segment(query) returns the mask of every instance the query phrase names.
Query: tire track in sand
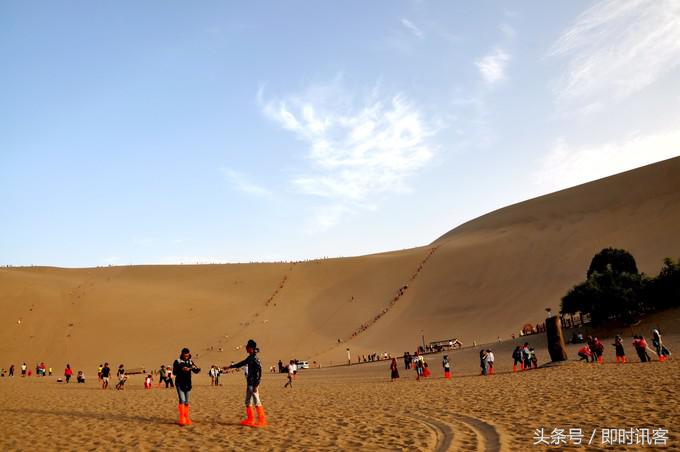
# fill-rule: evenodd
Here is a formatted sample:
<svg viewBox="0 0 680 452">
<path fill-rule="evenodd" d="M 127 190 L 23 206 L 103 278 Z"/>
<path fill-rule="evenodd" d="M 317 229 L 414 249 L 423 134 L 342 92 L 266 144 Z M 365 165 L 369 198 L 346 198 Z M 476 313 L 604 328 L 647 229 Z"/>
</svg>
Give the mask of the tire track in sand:
<svg viewBox="0 0 680 452">
<path fill-rule="evenodd" d="M 487 452 L 499 452 L 501 449 L 501 445 L 500 436 L 494 426 L 480 419 L 470 416 L 460 414 L 456 414 L 454 418 L 469 427 L 476 432 L 478 441 L 477 446 L 477 450 Z"/>
<path fill-rule="evenodd" d="M 424 425 L 435 432 L 437 438 L 437 442 L 433 452 L 442 452 L 449 451 L 454 437 L 453 429 L 447 424 L 439 420 L 418 415 L 410 415 L 410 417 Z"/>
<path fill-rule="evenodd" d="M 460 424 L 461 432 L 465 436 L 462 430 L 466 430 L 474 436 L 472 439 L 476 445 L 476 450 L 487 452 L 499 452 L 501 448 L 500 436 L 494 426 L 480 419 L 467 415 L 457 414 L 453 416 L 454 422 Z M 437 443 L 434 449 L 435 452 L 451 451 L 454 444 L 454 435 L 455 427 L 445 422 L 435 418 L 418 415 L 410 415 L 411 418 L 425 425 L 436 433 L 437 439 Z M 461 443 L 456 446 L 462 446 Z"/>
</svg>

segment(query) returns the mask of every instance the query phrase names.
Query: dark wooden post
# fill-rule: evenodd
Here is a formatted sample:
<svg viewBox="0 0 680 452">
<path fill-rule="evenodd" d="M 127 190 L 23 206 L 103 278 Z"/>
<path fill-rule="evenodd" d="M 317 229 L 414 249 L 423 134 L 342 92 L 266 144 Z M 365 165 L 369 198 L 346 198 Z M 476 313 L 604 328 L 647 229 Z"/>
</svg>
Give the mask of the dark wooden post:
<svg viewBox="0 0 680 452">
<path fill-rule="evenodd" d="M 549 353 L 551 358 L 552 362 L 564 361 L 568 360 L 567 356 L 565 343 L 559 318 L 557 315 L 546 319 L 545 323 L 545 327 Z"/>
</svg>

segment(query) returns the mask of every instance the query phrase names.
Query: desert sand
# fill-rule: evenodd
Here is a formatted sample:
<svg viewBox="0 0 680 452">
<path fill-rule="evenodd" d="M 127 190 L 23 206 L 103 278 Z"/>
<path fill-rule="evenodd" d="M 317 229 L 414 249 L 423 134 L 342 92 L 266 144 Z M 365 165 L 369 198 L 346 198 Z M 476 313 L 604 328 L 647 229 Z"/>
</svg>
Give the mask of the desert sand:
<svg viewBox="0 0 680 452">
<path fill-rule="evenodd" d="M 595 429 L 592 448 L 603 448 L 601 428 L 667 430 L 666 445 L 677 451 L 680 443 L 679 385 L 676 378 L 680 371 L 679 361 L 639 363 L 628 344 L 629 364 L 614 364 L 611 349 L 606 352 L 604 365 L 570 361 L 564 365 L 514 373 L 507 352 L 514 344 L 505 342 L 495 349 L 498 369 L 494 376 L 479 377 L 475 368 L 477 349 L 452 352 L 453 379 L 443 379 L 439 354 L 426 357 L 434 373 L 427 380 L 415 381 L 415 371 L 400 369 L 400 380 L 389 382 L 388 361 L 299 372 L 292 389 L 283 387 L 286 380 L 283 374 L 265 374 L 261 388 L 263 403 L 267 410 L 269 426 L 258 429 L 240 426 L 244 380 L 240 373 L 223 375 L 221 387 L 211 387 L 205 374 L 194 377 L 191 406 L 194 425 L 184 427 L 176 426 L 176 395 L 174 389 L 142 389 L 142 376 L 132 376 L 124 391 L 100 390 L 95 377 L 83 385 L 56 383 L 55 377 L 6 379 L 0 383 L 0 397 L 6 406 L 0 445 L 4 450 L 70 450 L 133 449 L 140 450 L 219 449 L 234 450 L 520 450 L 548 448 L 537 444 L 536 429 L 543 429 L 547 437 L 555 428 L 581 429 L 585 445 Z M 666 340 L 673 349 L 680 342 L 677 335 Z M 539 361 L 546 358 L 544 349 L 539 349 Z M 532 340 L 539 344 L 542 338 L 536 335 Z M 575 356 L 575 347 L 570 347 L 570 356 Z"/>
<path fill-rule="evenodd" d="M 264 448 L 283 448 L 291 444 L 307 449 L 342 448 L 445 450 L 493 444 L 516 450 L 531 446 L 533 428 L 649 426 L 670 428 L 671 443 L 678 445 L 678 365 L 675 360 L 662 363 L 591 366 L 576 362 L 516 375 L 507 373 L 511 337 L 526 323 L 542 322 L 546 306 L 558 311 L 560 299 L 570 287 L 584 279 L 591 257 L 607 245 L 630 250 L 642 272 L 656 275 L 665 256 L 680 257 L 680 157 L 503 208 L 461 225 L 424 247 L 366 256 L 298 262 L 213 265 L 132 266 L 74 269 L 47 267 L 0 268 L 0 365 L 45 362 L 59 374 L 67 362 L 91 378 L 85 386 L 58 384 L 52 379 L 0 379 L 0 393 L 10 420 L 2 424 L 2 445 L 6 448 L 153 448 L 212 444 L 237 449 L 252 441 Z M 275 422 L 265 430 L 242 429 L 236 423 L 242 413 L 242 376 L 226 376 L 223 388 L 210 388 L 204 374 L 192 395 L 196 421 L 191 433 L 174 425 L 176 394 L 170 390 L 143 391 L 140 376 L 123 392 L 98 390 L 92 379 L 101 362 L 151 369 L 173 360 L 182 346 L 189 346 L 203 368 L 244 358 L 243 344 L 251 336 L 259 341 L 264 370 L 280 359 L 302 358 L 323 368 L 304 372 L 292 391 L 284 391 L 281 375 L 265 376 L 264 402 Z M 501 366 L 492 378 L 476 377 L 476 348 L 468 348 L 454 356 L 456 379 L 444 381 L 434 355 L 436 378 L 415 384 L 411 371 L 395 384 L 387 381 L 387 362 L 347 367 L 330 367 L 346 361 L 346 348 L 355 356 L 379 352 L 399 355 L 425 342 L 458 338 L 464 345 L 492 343 Z M 656 318 L 675 352 L 680 323 L 673 312 Z M 539 350 L 539 361 L 546 362 L 544 339 L 539 335 L 528 338 Z"/>
</svg>

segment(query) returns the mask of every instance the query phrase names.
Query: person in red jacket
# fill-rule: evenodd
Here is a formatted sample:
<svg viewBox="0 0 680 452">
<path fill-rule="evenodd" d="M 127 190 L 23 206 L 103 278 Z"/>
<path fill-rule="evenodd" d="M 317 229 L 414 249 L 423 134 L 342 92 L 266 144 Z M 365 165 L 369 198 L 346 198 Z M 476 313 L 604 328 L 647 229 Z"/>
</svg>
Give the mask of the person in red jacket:
<svg viewBox="0 0 680 452">
<path fill-rule="evenodd" d="M 585 360 L 588 364 L 593 358 L 592 350 L 591 352 L 589 345 L 585 345 L 578 350 L 578 355 L 580 358 L 580 360 Z"/>
<path fill-rule="evenodd" d="M 73 374 L 73 372 L 71 368 L 70 369 L 70 364 L 67 364 L 64 373 L 66 383 L 69 383 L 70 379 Z"/>
</svg>

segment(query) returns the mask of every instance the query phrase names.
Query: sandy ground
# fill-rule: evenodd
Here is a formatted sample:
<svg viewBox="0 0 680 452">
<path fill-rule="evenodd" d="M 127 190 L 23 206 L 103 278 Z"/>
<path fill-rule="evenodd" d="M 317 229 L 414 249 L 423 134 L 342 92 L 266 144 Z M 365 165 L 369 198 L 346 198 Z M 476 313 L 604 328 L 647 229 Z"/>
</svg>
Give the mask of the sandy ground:
<svg viewBox="0 0 680 452">
<path fill-rule="evenodd" d="M 57 383 L 54 378 L 0 379 L 0 398 L 4 405 L 0 442 L 2 450 L 72 450 L 131 449 L 142 450 L 206 448 L 237 450 L 360 450 L 521 450 L 542 448 L 534 445 L 537 429 L 543 428 L 547 436 L 556 428 L 581 428 L 586 443 L 595 428 L 594 446 L 601 447 L 601 428 L 643 428 L 668 430 L 667 443 L 671 449 L 680 450 L 680 386 L 677 379 L 680 372 L 680 361 L 640 363 L 630 355 L 632 363 L 615 365 L 612 350 L 606 352 L 604 365 L 575 362 L 513 374 L 505 350 L 514 344 L 506 343 L 496 347 L 497 373 L 490 377 L 476 376 L 476 349 L 449 354 L 454 363 L 454 379 L 443 380 L 439 355 L 427 356 L 434 375 L 425 381 L 415 381 L 415 372 L 402 370 L 399 381 L 389 382 L 388 362 L 301 371 L 292 389 L 283 388 L 285 375 L 266 374 L 260 389 L 270 425 L 258 430 L 237 425 L 243 414 L 244 378 L 239 374 L 224 375 L 221 387 L 210 387 L 205 373 L 194 378 L 191 407 L 194 426 L 176 426 L 176 393 L 171 389 L 143 390 L 141 376 L 132 376 L 125 391 L 101 390 L 92 378 L 85 385 Z M 665 339 L 672 349 L 677 349 L 678 336 Z M 539 359 L 545 359 L 545 350 L 539 349 Z"/>
</svg>

